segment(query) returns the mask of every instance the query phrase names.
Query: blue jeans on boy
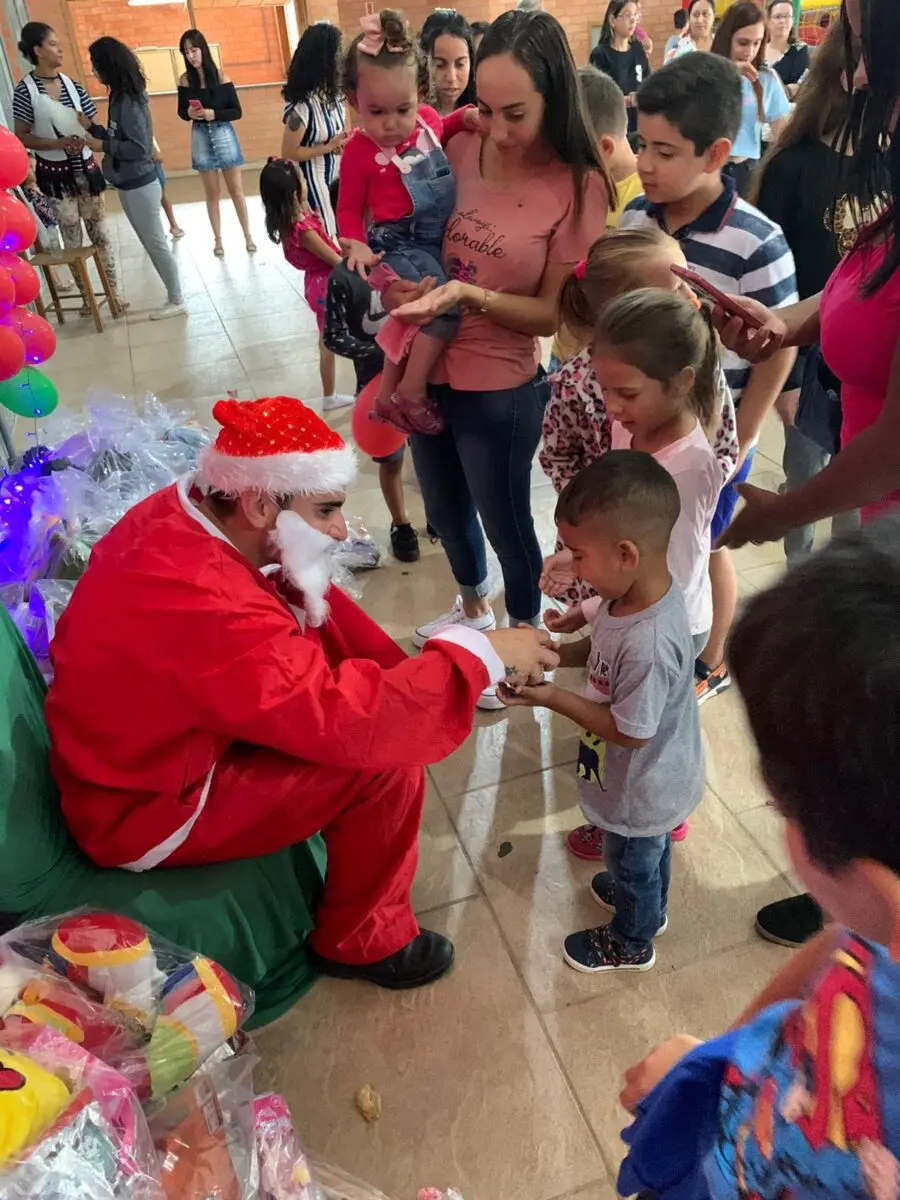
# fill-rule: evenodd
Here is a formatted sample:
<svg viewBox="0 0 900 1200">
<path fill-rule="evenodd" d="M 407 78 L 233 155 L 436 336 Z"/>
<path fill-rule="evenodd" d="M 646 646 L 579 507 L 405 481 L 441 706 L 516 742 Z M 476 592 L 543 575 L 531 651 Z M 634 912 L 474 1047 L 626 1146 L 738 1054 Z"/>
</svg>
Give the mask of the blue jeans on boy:
<svg viewBox="0 0 900 1200">
<path fill-rule="evenodd" d="M 671 841 L 669 833 L 651 837 L 626 837 L 607 831 L 604 835 L 603 854 L 605 867 L 615 883 L 615 915 L 611 924 L 613 934 L 629 953 L 637 953 L 650 946 L 666 915 L 671 872 Z"/>
<path fill-rule="evenodd" d="M 515 389 L 482 392 L 457 390 L 445 385 L 429 386 L 429 395 L 435 400 L 447 426 L 441 434 L 411 436 L 412 454 L 425 505 L 427 520 L 441 540 L 463 600 L 481 599 L 489 594 L 486 548 L 479 518 L 501 564 L 510 622 L 534 622 L 541 610 L 541 596 L 538 584 L 543 562 L 531 511 L 531 463 L 540 439 L 543 414 L 550 392 L 543 374 Z"/>
</svg>

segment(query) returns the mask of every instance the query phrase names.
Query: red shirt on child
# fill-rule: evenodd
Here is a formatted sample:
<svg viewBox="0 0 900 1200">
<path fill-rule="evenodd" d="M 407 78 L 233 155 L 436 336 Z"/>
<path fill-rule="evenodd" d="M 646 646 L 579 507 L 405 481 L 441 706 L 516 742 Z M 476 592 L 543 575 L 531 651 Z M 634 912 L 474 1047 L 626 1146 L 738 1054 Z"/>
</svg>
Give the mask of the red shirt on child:
<svg viewBox="0 0 900 1200">
<path fill-rule="evenodd" d="M 427 136 L 418 121 L 425 122 L 443 146 L 456 134 L 466 129 L 466 108 L 458 109 L 444 119 L 429 105 L 419 105 L 416 127 L 406 140 L 390 150 L 383 149 L 361 129 L 353 133 L 342 154 L 337 218 L 340 237 L 365 242 L 367 225 L 388 223 L 401 220 L 412 214 L 412 202 L 399 170 L 391 158 L 400 156 Z M 419 147 L 426 153 L 430 152 L 432 146 L 423 142 Z"/>
</svg>

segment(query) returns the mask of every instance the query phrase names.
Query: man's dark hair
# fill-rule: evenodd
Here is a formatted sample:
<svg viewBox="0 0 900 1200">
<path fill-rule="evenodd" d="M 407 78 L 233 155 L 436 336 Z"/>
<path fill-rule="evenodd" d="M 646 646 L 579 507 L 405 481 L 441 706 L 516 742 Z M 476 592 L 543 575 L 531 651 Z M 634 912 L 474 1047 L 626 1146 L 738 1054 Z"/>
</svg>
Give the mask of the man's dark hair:
<svg viewBox="0 0 900 1200">
<path fill-rule="evenodd" d="M 681 8 L 673 12 L 673 26 L 676 31 L 681 32 L 686 26 L 688 22 L 688 14 L 687 10 Z"/>
<path fill-rule="evenodd" d="M 873 859 L 900 876 L 900 823 L 897 812 L 897 787 L 900 771 L 900 518 L 891 516 L 837 538 L 766 591 L 752 598 L 732 633 L 727 659 L 741 691 L 767 785 L 782 813 L 798 825 L 812 860 L 834 873 L 856 859 Z"/>
<path fill-rule="evenodd" d="M 628 124 L 627 110 L 624 95 L 616 82 L 611 77 L 588 64 L 577 71 L 581 93 L 593 133 L 598 138 L 609 136 L 619 139 L 626 135 Z"/>
<path fill-rule="evenodd" d="M 682 137 L 692 142 L 697 155 L 703 155 L 717 139 L 726 138 L 733 142 L 739 132 L 742 110 L 742 93 L 739 75 L 733 63 L 721 57 L 707 53 L 696 53 L 681 56 L 647 77 L 637 93 L 638 113 L 651 116 L 660 115 L 678 130 Z"/>
<path fill-rule="evenodd" d="M 648 453 L 629 450 L 607 452 L 571 479 L 560 495 L 555 512 L 555 522 L 577 526 L 591 517 L 599 517 L 614 526 L 617 536 L 636 543 L 641 548 L 665 551 L 681 508 L 677 487 L 671 475 Z"/>
</svg>

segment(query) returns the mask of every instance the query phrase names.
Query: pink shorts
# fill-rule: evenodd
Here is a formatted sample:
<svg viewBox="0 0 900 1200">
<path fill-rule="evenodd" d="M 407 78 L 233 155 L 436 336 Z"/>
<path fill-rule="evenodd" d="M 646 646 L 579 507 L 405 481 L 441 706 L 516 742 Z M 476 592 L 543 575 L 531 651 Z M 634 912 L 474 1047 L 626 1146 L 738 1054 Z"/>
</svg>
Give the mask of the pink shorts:
<svg viewBox="0 0 900 1200">
<path fill-rule="evenodd" d="M 320 335 L 324 329 L 325 311 L 328 279 L 330 274 L 330 268 L 322 271 L 305 272 L 304 285 L 304 293 L 307 304 L 316 317 L 317 327 Z"/>
</svg>

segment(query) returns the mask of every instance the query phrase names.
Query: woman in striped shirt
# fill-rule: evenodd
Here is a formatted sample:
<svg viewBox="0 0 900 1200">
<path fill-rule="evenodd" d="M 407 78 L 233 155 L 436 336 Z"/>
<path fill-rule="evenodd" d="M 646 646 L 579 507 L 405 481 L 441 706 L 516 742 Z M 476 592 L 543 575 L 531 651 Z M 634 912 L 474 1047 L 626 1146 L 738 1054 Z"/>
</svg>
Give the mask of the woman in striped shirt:
<svg viewBox="0 0 900 1200">
<path fill-rule="evenodd" d="M 284 126 L 281 155 L 298 163 L 303 175 L 310 205 L 320 216 L 327 233 L 334 239 L 337 235 L 337 226 L 329 191 L 339 172 L 339 155 L 347 139 L 346 124 L 341 87 L 341 31 L 331 24 L 320 22 L 306 28 L 292 58 L 283 92 L 285 106 L 283 118 Z"/>
</svg>

